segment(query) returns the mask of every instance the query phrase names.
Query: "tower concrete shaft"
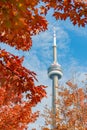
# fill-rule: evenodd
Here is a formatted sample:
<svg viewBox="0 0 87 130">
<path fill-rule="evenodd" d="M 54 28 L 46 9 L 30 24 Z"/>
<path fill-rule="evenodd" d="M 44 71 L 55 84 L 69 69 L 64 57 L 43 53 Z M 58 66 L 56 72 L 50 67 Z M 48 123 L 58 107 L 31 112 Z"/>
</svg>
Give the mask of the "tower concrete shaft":
<svg viewBox="0 0 87 130">
<path fill-rule="evenodd" d="M 52 122 L 52 130 L 55 128 L 56 128 L 56 108 L 57 104 L 56 103 L 57 99 L 58 85 L 58 77 L 56 75 L 53 77 L 52 84 L 52 111 L 53 115 Z"/>
<path fill-rule="evenodd" d="M 56 34 L 54 29 L 54 36 L 53 51 L 53 63 L 48 69 L 48 74 L 49 78 L 53 79 L 52 80 L 52 111 L 53 115 L 52 122 L 52 130 L 54 130 L 56 127 L 56 99 L 58 95 L 58 80 L 61 79 L 62 75 L 63 75 L 61 67 L 58 63 L 57 60 L 57 53 L 56 38 Z"/>
</svg>

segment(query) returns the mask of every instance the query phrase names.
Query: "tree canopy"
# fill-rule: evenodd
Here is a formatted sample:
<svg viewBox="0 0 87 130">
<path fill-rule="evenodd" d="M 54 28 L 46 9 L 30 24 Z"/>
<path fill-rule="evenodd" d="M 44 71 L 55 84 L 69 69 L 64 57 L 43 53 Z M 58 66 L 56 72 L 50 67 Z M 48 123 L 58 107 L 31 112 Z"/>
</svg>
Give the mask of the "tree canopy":
<svg viewBox="0 0 87 130">
<path fill-rule="evenodd" d="M 32 112 L 32 108 L 36 106 L 38 102 L 40 102 L 42 98 L 46 96 L 46 93 L 43 85 L 39 86 L 35 86 L 34 81 L 36 78 L 36 74 L 33 72 L 32 72 L 21 65 L 23 61 L 23 57 L 19 59 L 20 58 L 9 53 L 4 50 L 0 50 L 0 59 L 1 57 L 0 66 L 0 130 L 4 130 L 3 129 L 7 130 L 11 129 L 12 130 L 16 129 L 17 130 L 21 130 L 24 128 L 26 128 L 26 125 L 31 122 L 34 122 L 36 118 L 37 118 L 39 113 L 38 112 L 34 113 Z"/>
<path fill-rule="evenodd" d="M 87 101 L 86 103 L 87 98 L 87 94 L 86 92 L 87 90 L 85 82 L 82 84 L 84 84 L 84 88 L 79 87 L 79 85 L 74 83 L 69 80 L 65 83 L 69 86 L 59 86 L 58 89 L 58 99 L 56 101 L 56 116 L 55 118 L 56 122 L 56 126 L 55 130 L 75 130 L 73 129 L 82 130 L 86 130 L 87 128 L 87 124 L 86 126 L 87 120 Z M 43 130 L 49 130 L 49 125 L 52 125 L 52 117 L 53 119 L 55 115 L 52 114 L 52 110 L 51 110 L 46 106 L 44 111 L 45 111 L 43 115 L 44 119 L 45 117 L 45 123 L 46 121 L 44 128 L 42 126 Z"/>
<path fill-rule="evenodd" d="M 18 49 L 27 50 L 32 46 L 32 36 L 37 34 L 38 33 L 47 29 L 48 22 L 46 19 L 46 14 L 48 13 L 49 9 L 52 9 L 53 7 L 54 11 L 53 15 L 58 21 L 58 19 L 65 20 L 68 18 L 70 19 L 74 26 L 75 25 L 82 26 L 84 27 L 87 23 L 87 2 L 83 1 L 75 0 L 0 0 L 0 39 L 1 42 L 4 42 L 12 46 L 14 46 Z"/>
</svg>

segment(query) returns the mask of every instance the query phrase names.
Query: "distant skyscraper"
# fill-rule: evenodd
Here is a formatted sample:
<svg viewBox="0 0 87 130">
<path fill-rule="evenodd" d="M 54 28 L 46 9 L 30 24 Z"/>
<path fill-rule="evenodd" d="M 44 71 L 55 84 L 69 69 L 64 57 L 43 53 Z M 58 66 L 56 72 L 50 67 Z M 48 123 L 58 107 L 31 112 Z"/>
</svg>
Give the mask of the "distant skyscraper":
<svg viewBox="0 0 87 130">
<path fill-rule="evenodd" d="M 52 85 L 53 83 L 52 88 L 52 110 L 54 117 L 52 119 L 52 130 L 56 127 L 56 119 L 55 121 L 56 117 L 55 119 L 56 115 L 56 102 L 55 104 L 56 100 L 56 99 L 58 95 L 57 96 L 58 92 L 57 93 L 58 89 L 58 80 L 61 79 L 62 75 L 63 75 L 61 67 L 57 60 L 57 48 L 56 41 L 56 37 L 55 28 L 54 30 L 54 36 L 53 51 L 53 62 L 49 68 L 48 69 L 48 75 L 50 79 L 51 77 L 52 81 Z"/>
</svg>

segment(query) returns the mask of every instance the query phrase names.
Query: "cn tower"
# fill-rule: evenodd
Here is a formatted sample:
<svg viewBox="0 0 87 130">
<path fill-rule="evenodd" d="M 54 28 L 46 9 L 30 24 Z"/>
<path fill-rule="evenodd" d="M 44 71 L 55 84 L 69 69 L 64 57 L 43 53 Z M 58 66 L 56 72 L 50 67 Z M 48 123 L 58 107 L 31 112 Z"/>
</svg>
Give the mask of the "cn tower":
<svg viewBox="0 0 87 130">
<path fill-rule="evenodd" d="M 59 78 L 60 80 L 63 74 L 62 72 L 61 65 L 58 63 L 57 58 L 57 49 L 56 40 L 56 36 L 55 27 L 54 29 L 54 36 L 53 40 L 54 38 L 53 45 L 53 62 L 49 68 L 48 69 L 48 75 L 49 77 L 52 81 L 52 111 L 53 115 L 52 122 L 52 130 L 54 130 L 56 127 L 56 100 L 58 96 L 58 84 Z"/>
</svg>

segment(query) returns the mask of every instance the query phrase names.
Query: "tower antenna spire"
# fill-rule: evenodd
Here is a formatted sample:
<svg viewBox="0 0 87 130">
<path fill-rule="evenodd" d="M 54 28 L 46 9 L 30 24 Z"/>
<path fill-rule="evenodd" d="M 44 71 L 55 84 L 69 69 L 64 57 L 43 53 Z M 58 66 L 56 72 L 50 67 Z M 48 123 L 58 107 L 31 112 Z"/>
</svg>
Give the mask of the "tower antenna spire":
<svg viewBox="0 0 87 130">
<path fill-rule="evenodd" d="M 56 30 L 54 26 L 54 44 L 52 45 L 56 46 Z"/>
<path fill-rule="evenodd" d="M 53 62 L 54 64 L 57 63 L 57 51 L 56 38 L 56 31 L 54 26 L 54 34 L 53 38 L 54 36 L 53 40 L 54 38 L 53 45 Z"/>
</svg>

